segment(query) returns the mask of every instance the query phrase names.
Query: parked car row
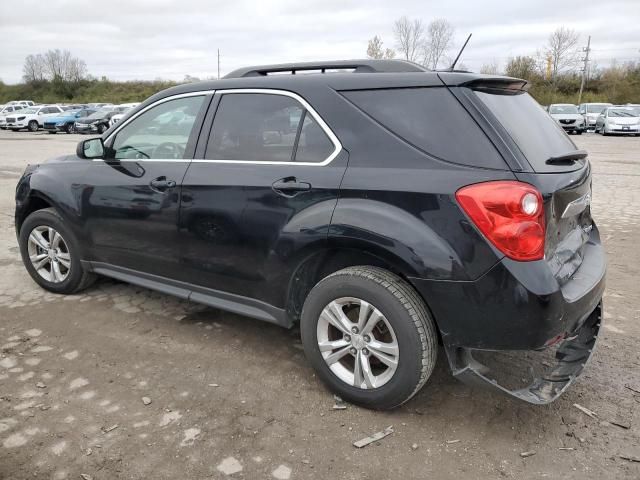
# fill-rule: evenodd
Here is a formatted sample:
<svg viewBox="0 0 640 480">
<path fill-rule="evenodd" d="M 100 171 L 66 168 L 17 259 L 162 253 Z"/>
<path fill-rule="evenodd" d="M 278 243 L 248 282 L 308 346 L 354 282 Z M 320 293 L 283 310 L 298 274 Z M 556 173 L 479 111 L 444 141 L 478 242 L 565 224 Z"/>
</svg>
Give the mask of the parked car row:
<svg viewBox="0 0 640 480">
<path fill-rule="evenodd" d="M 25 130 L 33 132 L 43 129 L 53 134 L 61 132 L 72 133 L 102 133 L 115 123 L 124 117 L 128 111 L 136 107 L 140 103 L 129 103 L 118 105 L 107 103 L 95 103 L 63 105 L 65 104 L 38 105 L 31 101 L 24 101 L 12 101 L 5 105 L 0 105 L 0 128 L 14 131 Z"/>
<path fill-rule="evenodd" d="M 579 135 L 586 131 L 592 130 L 604 135 L 611 134 L 617 134 L 636 135 L 640 134 L 640 104 L 615 105 L 608 103 L 583 103 L 577 106 L 572 104 L 551 104 L 545 108 L 551 117 L 569 134 L 574 133 Z"/>
</svg>

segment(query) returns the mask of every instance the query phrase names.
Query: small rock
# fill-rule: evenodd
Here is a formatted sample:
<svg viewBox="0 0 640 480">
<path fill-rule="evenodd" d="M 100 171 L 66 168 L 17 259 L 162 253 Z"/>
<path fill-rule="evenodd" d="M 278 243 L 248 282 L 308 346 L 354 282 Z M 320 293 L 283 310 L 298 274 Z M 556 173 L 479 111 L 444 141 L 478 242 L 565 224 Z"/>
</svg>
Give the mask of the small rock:
<svg viewBox="0 0 640 480">
<path fill-rule="evenodd" d="M 310 460 L 308 459 L 302 459 L 302 463 L 304 464 L 308 464 L 306 465 L 310 464 Z"/>
<path fill-rule="evenodd" d="M 219 385 L 220 384 L 212 383 L 207 386 L 211 387 L 219 387 Z"/>
<path fill-rule="evenodd" d="M 418 445 L 419 444 L 415 443 L 411 445 L 411 449 L 415 451 L 416 450 L 418 449 Z"/>
<path fill-rule="evenodd" d="M 80 474 L 80 477 L 84 480 L 92 480 L 92 477 L 90 475 L 86 474 Z"/>
<path fill-rule="evenodd" d="M 461 441 L 458 439 L 454 439 L 456 440 L 447 440 L 446 443 L 449 444 L 453 444 L 458 443 Z"/>
<path fill-rule="evenodd" d="M 149 405 L 153 402 L 152 401 L 149 397 L 144 396 L 143 398 L 142 396 L 142 401 L 144 405 Z"/>
<path fill-rule="evenodd" d="M 42 382 L 37 382 L 36 385 L 37 388 L 46 388 L 46 385 Z"/>
<path fill-rule="evenodd" d="M 534 451 L 527 451 L 520 453 L 520 455 L 522 458 L 526 458 L 534 455 L 537 453 Z"/>
<path fill-rule="evenodd" d="M 87 448 L 85 452 L 86 457 L 87 456 L 90 456 L 92 454 L 92 450 L 91 448 Z"/>
</svg>

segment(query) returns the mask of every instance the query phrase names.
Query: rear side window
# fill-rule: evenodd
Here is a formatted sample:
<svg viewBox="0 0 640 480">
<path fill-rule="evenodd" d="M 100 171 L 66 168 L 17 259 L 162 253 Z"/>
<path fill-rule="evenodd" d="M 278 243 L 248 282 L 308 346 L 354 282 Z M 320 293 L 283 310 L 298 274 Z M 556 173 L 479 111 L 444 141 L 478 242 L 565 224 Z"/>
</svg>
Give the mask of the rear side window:
<svg viewBox="0 0 640 480">
<path fill-rule="evenodd" d="M 476 91 L 476 95 L 489 109 L 506 130 L 536 172 L 552 171 L 556 172 L 564 169 L 569 170 L 575 170 L 575 166 L 548 165 L 544 162 L 550 158 L 574 151 L 576 147 L 562 129 L 528 93 L 506 94 Z"/>
<path fill-rule="evenodd" d="M 449 162 L 485 168 L 506 169 L 506 164 L 491 142 L 473 119 L 448 90 L 442 86 L 430 88 L 406 88 L 375 90 L 365 90 L 341 92 L 344 96 L 371 117 L 395 134 L 419 149 L 433 156 Z"/>
<path fill-rule="evenodd" d="M 205 155 L 207 159 L 272 162 L 300 162 L 321 163 L 329 157 L 335 148 L 325 132 L 303 105 L 295 99 L 285 95 L 252 93 L 233 93 L 222 95 L 215 117 Z"/>
</svg>

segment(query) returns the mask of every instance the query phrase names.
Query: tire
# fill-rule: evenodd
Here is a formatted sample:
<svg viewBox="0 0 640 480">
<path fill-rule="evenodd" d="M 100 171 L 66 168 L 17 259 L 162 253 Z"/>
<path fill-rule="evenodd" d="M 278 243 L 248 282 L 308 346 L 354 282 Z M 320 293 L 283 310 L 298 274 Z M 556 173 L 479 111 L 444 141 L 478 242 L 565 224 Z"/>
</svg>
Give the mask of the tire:
<svg viewBox="0 0 640 480">
<path fill-rule="evenodd" d="M 583 131 L 581 130 L 577 130 L 576 133 L 578 135 L 582 135 Z"/>
<path fill-rule="evenodd" d="M 28 272 L 34 281 L 44 289 L 54 293 L 65 294 L 70 294 L 78 292 L 90 286 L 95 279 L 95 275 L 85 270 L 80 261 L 80 250 L 78 246 L 78 241 L 59 215 L 52 207 L 33 212 L 26 218 L 21 227 L 19 238 L 20 250 L 23 262 Z M 67 274 L 62 281 L 52 281 L 43 277 L 36 269 L 30 258 L 29 249 L 29 237 L 37 227 L 52 228 L 60 234 L 69 258 L 69 268 L 64 268 Z M 51 259 L 48 263 L 51 267 Z"/>
<path fill-rule="evenodd" d="M 66 124 L 64 129 L 67 134 L 71 134 L 75 133 L 75 128 L 73 123 Z"/>
<path fill-rule="evenodd" d="M 54 131 L 48 130 L 48 133 L 51 134 L 55 134 L 58 132 Z"/>
<path fill-rule="evenodd" d="M 380 409 L 391 409 L 404 403 L 417 393 L 431 375 L 437 359 L 438 339 L 435 324 L 424 302 L 407 282 L 390 272 L 380 268 L 368 266 L 358 266 L 343 269 L 330 275 L 319 282 L 311 291 L 305 301 L 301 318 L 301 335 L 305 353 L 321 380 L 333 391 L 349 402 L 369 408 Z M 331 329 L 335 328 L 332 323 L 326 323 L 327 316 L 323 313 L 330 304 L 347 300 L 362 300 L 384 317 L 384 322 L 378 321 L 368 341 L 363 328 L 362 335 L 353 334 L 353 339 L 336 329 L 338 342 L 345 342 L 345 338 L 349 337 L 348 352 L 330 367 L 323 355 L 333 355 L 335 350 L 321 352 L 317 336 L 323 335 L 325 323 Z M 397 366 L 391 376 L 384 379 L 386 369 L 378 378 L 386 380 L 378 385 L 360 382 L 360 386 L 356 386 L 355 366 L 357 355 L 366 355 L 370 371 L 390 368 L 380 362 L 378 354 L 374 354 L 373 342 L 380 342 L 379 335 L 381 325 L 386 335 L 393 335 L 397 351 Z M 352 384 L 340 378 L 333 368 L 348 370 L 349 361 L 353 365 Z M 356 324 L 348 323 L 351 328 Z"/>
<path fill-rule="evenodd" d="M 39 127 L 38 122 L 34 120 L 32 120 L 28 122 L 28 130 L 32 132 L 34 132 L 38 131 Z"/>
<path fill-rule="evenodd" d="M 106 125 L 102 124 L 99 124 L 97 128 L 99 134 L 103 134 L 108 128 Z"/>
</svg>

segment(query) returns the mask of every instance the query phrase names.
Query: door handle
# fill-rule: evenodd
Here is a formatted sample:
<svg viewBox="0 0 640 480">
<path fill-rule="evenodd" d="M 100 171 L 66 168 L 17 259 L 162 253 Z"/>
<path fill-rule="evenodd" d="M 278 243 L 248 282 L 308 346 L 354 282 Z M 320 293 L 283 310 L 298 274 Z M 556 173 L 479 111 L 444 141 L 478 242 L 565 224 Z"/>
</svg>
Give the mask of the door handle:
<svg viewBox="0 0 640 480">
<path fill-rule="evenodd" d="M 288 177 L 275 181 L 272 185 L 272 189 L 278 194 L 289 197 L 294 196 L 299 193 L 311 190 L 312 187 L 310 183 L 304 182 L 300 182 L 294 177 Z"/>
<path fill-rule="evenodd" d="M 176 182 L 172 180 L 168 180 L 163 176 L 155 179 L 150 182 L 150 185 L 152 189 L 162 192 L 168 189 L 176 187 Z"/>
</svg>

